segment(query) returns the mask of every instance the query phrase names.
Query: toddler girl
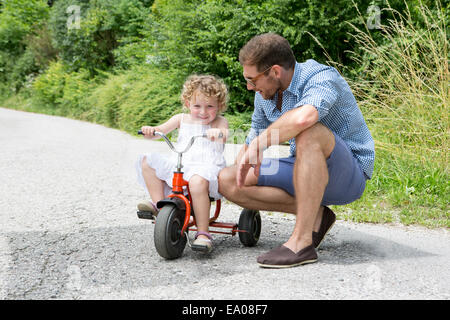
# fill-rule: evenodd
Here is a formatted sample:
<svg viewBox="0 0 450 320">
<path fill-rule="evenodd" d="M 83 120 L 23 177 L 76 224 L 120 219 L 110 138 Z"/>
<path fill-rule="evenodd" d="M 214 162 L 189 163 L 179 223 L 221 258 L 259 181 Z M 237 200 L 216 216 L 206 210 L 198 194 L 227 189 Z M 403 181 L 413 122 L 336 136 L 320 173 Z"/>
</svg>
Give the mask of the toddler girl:
<svg viewBox="0 0 450 320">
<path fill-rule="evenodd" d="M 223 155 L 224 145 L 228 131 L 228 121 L 219 114 L 225 111 L 228 97 L 226 87 L 222 79 L 209 75 L 191 75 L 184 84 L 181 96 L 182 103 L 189 112 L 177 114 L 166 122 L 156 127 L 146 126 L 141 127 L 144 137 L 151 139 L 155 138 L 154 132 L 159 131 L 167 134 L 175 129 L 179 129 L 177 145 L 177 150 L 184 150 L 192 136 L 206 133 L 208 138 L 197 138 L 191 148 L 182 157 L 184 179 L 188 182 L 193 204 L 198 232 L 196 234 L 194 242 L 196 248 L 200 248 L 201 251 L 208 252 L 212 250 L 212 238 L 209 233 L 210 201 L 209 197 L 219 200 L 222 196 L 218 193 L 218 175 L 220 170 L 225 167 L 226 163 Z M 137 163 L 138 181 L 147 189 L 152 201 L 148 201 L 138 204 L 138 210 L 151 212 L 155 215 L 159 214 L 155 204 L 171 193 L 173 173 L 175 171 L 177 154 L 173 152 L 171 157 L 166 157 L 157 153 L 150 153 L 140 157 Z M 221 132 L 224 138 L 218 138 Z"/>
</svg>

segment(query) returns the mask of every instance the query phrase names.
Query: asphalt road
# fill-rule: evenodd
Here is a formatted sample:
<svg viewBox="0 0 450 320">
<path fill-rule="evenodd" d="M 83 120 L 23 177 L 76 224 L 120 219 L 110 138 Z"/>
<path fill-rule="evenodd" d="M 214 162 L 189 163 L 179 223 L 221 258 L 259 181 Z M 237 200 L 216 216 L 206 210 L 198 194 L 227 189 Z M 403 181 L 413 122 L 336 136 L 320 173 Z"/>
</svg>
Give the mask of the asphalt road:
<svg viewBox="0 0 450 320">
<path fill-rule="evenodd" d="M 215 235 L 212 255 L 206 256 L 193 252 L 187 246 L 181 259 L 166 261 L 157 254 L 153 242 L 153 223 L 136 218 L 135 205 L 145 197 L 145 192 L 136 182 L 134 164 L 138 154 L 148 151 L 171 152 L 164 143 L 134 137 L 120 131 L 89 123 L 64 118 L 0 109 L 0 299 L 277 299 L 450 299 L 450 237 L 448 229 L 427 229 L 415 226 L 360 224 L 338 220 L 318 252 L 318 263 L 283 270 L 263 269 L 256 264 L 256 257 L 287 240 L 293 227 L 294 217 L 287 214 L 262 212 L 263 228 L 258 245 L 252 249 L 244 247 L 237 236 Z M 241 208 L 226 201 L 219 220 L 229 222 L 237 222 Z M 227 161 L 231 161 L 235 153 L 235 147 L 227 145 Z"/>
</svg>

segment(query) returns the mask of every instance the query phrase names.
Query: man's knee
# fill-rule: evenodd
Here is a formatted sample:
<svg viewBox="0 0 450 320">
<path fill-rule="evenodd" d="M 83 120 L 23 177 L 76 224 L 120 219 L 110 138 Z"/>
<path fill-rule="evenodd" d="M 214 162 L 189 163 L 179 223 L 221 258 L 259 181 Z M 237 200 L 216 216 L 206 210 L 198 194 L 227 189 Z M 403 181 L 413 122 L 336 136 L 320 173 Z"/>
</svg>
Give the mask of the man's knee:
<svg viewBox="0 0 450 320">
<path fill-rule="evenodd" d="M 316 124 L 307 129 L 302 132 L 295 138 L 296 144 L 296 152 L 298 157 L 303 153 L 307 153 L 312 151 L 316 151 L 321 152 L 328 158 L 334 148 L 335 142 L 334 134 L 327 127 L 320 123 L 316 123 Z"/>
<path fill-rule="evenodd" d="M 227 167 L 223 169 L 219 172 L 218 182 L 219 190 L 218 188 L 219 193 L 225 196 L 226 197 L 236 191 L 237 186 L 236 181 L 236 166 L 232 165 L 234 166 Z"/>
</svg>

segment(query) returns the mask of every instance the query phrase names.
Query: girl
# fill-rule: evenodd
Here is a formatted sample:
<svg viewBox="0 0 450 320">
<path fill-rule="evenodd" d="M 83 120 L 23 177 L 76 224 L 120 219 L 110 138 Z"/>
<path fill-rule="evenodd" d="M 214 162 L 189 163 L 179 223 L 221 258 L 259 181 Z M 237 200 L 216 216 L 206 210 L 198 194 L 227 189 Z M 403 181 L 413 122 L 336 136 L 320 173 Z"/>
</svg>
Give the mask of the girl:
<svg viewBox="0 0 450 320">
<path fill-rule="evenodd" d="M 188 182 L 193 204 L 198 232 L 195 237 L 194 244 L 204 252 L 210 252 L 212 248 L 212 238 L 209 233 L 210 197 L 218 200 L 222 197 L 218 192 L 218 173 L 226 165 L 223 153 L 228 130 L 228 121 L 218 113 L 225 112 L 228 98 L 226 86 L 222 80 L 210 75 L 191 75 L 184 84 L 181 96 L 182 103 L 189 113 L 181 113 L 174 116 L 166 122 L 156 127 L 144 126 L 141 129 L 145 137 L 151 139 L 155 138 L 154 132 L 159 131 L 167 134 L 179 127 L 177 150 L 184 149 L 192 136 L 206 133 L 208 138 L 197 138 L 192 146 L 183 156 L 183 165 L 184 179 Z M 176 166 L 176 154 L 174 153 L 168 158 L 156 153 L 150 153 L 140 157 L 137 163 L 138 180 L 147 190 L 153 202 L 148 201 L 138 204 L 138 210 L 151 212 L 155 215 L 159 214 L 155 204 L 166 197 L 171 192 L 173 172 Z M 221 132 L 224 138 L 218 137 Z"/>
</svg>

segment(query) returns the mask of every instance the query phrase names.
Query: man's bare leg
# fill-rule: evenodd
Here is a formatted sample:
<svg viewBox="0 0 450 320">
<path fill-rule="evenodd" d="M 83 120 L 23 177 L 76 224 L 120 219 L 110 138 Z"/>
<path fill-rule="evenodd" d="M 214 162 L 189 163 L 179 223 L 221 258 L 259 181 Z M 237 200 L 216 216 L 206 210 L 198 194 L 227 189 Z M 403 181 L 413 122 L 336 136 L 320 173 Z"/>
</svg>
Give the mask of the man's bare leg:
<svg viewBox="0 0 450 320">
<path fill-rule="evenodd" d="M 333 133 L 321 124 L 317 124 L 303 132 L 296 138 L 297 154 L 297 158 L 294 167 L 294 186 L 296 194 L 297 209 L 296 216 L 296 222 L 293 233 L 289 239 L 284 245 L 294 252 L 297 252 L 306 247 L 312 244 L 312 230 L 317 231 L 317 221 L 321 221 L 321 217 L 323 213 L 323 207 L 321 207 L 321 203 L 325 189 L 328 183 L 328 170 L 326 160 L 329 156 L 334 148 L 335 142 Z"/>
<path fill-rule="evenodd" d="M 245 182 L 245 186 L 238 188 L 236 181 L 236 173 L 237 169 L 235 165 L 225 168 L 219 172 L 219 192 L 226 198 L 244 208 L 258 210 L 284 212 L 296 214 L 296 208 L 295 198 L 280 188 L 264 186 L 256 186 L 257 179 L 253 173 L 253 169 L 250 170 Z"/>
<path fill-rule="evenodd" d="M 236 166 L 230 166 L 222 170 L 219 175 L 219 192 L 229 200 L 244 208 L 257 210 L 281 212 L 296 214 L 296 199 L 280 188 L 265 186 L 256 186 L 257 178 L 254 174 L 252 169 L 250 170 L 246 179 L 244 187 L 238 188 L 236 182 Z M 317 213 L 314 225 L 314 230 L 315 232 L 319 231 L 321 221 L 323 212 L 323 207 L 320 207 Z"/>
</svg>

